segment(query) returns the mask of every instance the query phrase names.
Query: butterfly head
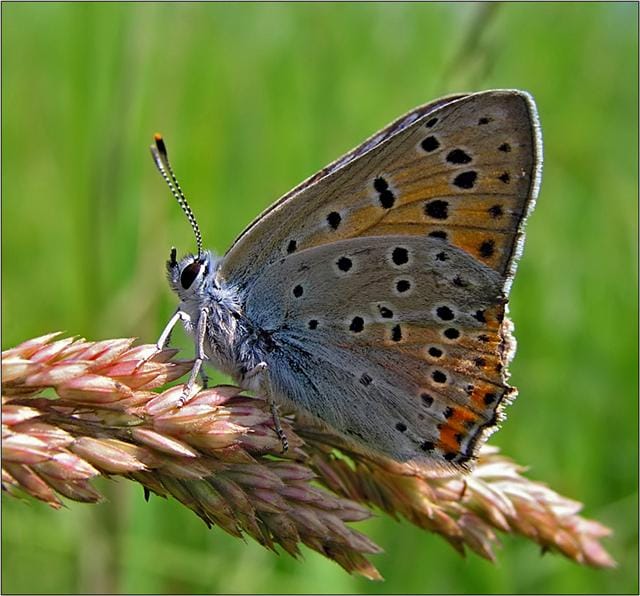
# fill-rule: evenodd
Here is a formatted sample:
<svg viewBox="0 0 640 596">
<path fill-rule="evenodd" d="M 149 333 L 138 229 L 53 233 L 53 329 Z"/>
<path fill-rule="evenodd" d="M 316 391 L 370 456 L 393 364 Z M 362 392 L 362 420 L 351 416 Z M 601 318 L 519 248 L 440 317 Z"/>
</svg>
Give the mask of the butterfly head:
<svg viewBox="0 0 640 596">
<path fill-rule="evenodd" d="M 210 251 L 205 251 L 198 255 L 188 254 L 178 261 L 176 248 L 172 248 L 167 263 L 167 275 L 172 290 L 184 301 L 197 297 L 216 288 L 214 275 L 217 265 L 217 260 Z"/>
</svg>

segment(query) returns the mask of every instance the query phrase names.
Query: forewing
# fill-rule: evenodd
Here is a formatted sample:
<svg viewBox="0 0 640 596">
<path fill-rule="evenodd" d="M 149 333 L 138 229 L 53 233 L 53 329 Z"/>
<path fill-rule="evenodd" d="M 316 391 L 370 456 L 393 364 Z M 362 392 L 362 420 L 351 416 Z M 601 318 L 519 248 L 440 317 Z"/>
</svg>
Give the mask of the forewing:
<svg viewBox="0 0 640 596">
<path fill-rule="evenodd" d="M 541 168 L 541 145 L 534 102 L 527 94 L 517 91 L 490 91 L 470 95 L 445 98 L 411 112 L 289 193 L 257 219 L 239 238 L 224 257 L 219 274 L 220 280 L 247 290 L 266 267 L 282 257 L 308 248 L 354 237 L 397 235 L 444 238 L 503 275 L 513 273 L 524 220 L 534 201 Z"/>
</svg>

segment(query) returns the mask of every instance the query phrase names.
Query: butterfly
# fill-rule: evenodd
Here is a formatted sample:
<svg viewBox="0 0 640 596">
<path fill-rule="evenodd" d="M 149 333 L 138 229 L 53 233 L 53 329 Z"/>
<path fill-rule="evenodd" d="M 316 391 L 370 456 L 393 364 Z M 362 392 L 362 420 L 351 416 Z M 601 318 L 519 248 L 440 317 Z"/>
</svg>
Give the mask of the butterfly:
<svg viewBox="0 0 640 596">
<path fill-rule="evenodd" d="M 503 418 L 503 406 L 516 396 L 509 384 L 507 367 L 514 354 L 515 342 L 507 312 L 508 295 L 523 245 L 525 220 L 533 209 L 540 182 L 542 159 L 541 133 L 534 99 L 527 93 L 515 90 L 495 90 L 448 96 L 412 110 L 283 196 L 250 224 L 221 258 L 203 249 L 200 229 L 172 170 L 162 138 L 157 134 L 151 149 L 156 165 L 189 219 L 196 237 L 197 252 L 178 260 L 174 248 L 167 264 L 169 283 L 181 302 L 157 343 L 162 348 L 178 320 L 195 339 L 197 357 L 185 392 L 190 392 L 205 359 L 245 388 L 266 395 L 272 406 L 275 427 L 287 447 L 278 421 L 276 404 L 310 416 L 362 450 L 428 473 L 460 472 L 471 468 L 479 449 Z"/>
</svg>

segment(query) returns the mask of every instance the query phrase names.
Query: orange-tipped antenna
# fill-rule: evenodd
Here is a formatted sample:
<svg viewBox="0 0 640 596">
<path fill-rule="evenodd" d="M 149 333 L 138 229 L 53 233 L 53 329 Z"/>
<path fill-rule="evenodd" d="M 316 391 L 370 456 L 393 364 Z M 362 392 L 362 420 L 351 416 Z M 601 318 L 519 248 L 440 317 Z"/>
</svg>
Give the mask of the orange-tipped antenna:
<svg viewBox="0 0 640 596">
<path fill-rule="evenodd" d="M 161 135 L 157 133 L 154 136 L 154 144 L 150 147 L 152 156 L 156 166 L 169 187 L 171 192 L 176 199 L 189 220 L 195 235 L 196 239 L 199 260 L 202 255 L 202 238 L 200 230 L 194 215 L 187 201 L 170 164 L 165 144 Z"/>
</svg>

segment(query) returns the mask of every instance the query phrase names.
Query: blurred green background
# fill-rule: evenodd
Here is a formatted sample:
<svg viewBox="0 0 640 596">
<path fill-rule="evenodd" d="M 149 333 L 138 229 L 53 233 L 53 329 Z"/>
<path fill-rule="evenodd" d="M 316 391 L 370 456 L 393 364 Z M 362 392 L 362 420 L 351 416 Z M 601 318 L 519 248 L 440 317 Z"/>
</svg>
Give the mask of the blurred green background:
<svg viewBox="0 0 640 596">
<path fill-rule="evenodd" d="M 4 349 L 28 338 L 58 329 L 93 339 L 133 335 L 154 342 L 175 305 L 164 278 L 164 263 L 172 243 L 182 252 L 194 247 L 189 226 L 152 165 L 147 146 L 158 129 L 165 135 L 176 171 L 198 217 L 207 244 L 221 253 L 251 220 L 282 193 L 412 107 L 451 92 L 502 87 L 528 89 L 538 101 L 545 143 L 545 164 L 539 206 L 529 222 L 527 245 L 511 298 L 520 349 L 511 369 L 521 396 L 508 411 L 509 419 L 492 441 L 518 461 L 531 466 L 530 475 L 585 503 L 585 514 L 611 526 L 615 533 L 605 543 L 620 564 L 614 571 L 584 569 L 558 556 L 540 556 L 539 549 L 523 540 L 506 539 L 495 566 L 470 554 L 465 561 L 439 538 L 381 516 L 358 526 L 387 550 L 373 559 L 387 580 L 380 584 L 349 576 L 336 565 L 307 550 L 302 563 L 231 538 L 218 529 L 208 530 L 193 514 L 157 497 L 145 504 L 141 489 L 124 482 L 104 482 L 109 501 L 96 506 L 70 504 L 66 510 L 2 499 L 2 592 L 59 592 L 389 592 L 638 593 L 637 219 L 638 215 L 638 7 L 635 3 L 373 4 L 160 4 L 2 3 L 2 345 Z M 191 343 L 176 332 L 176 343 L 192 351 Z"/>
</svg>

